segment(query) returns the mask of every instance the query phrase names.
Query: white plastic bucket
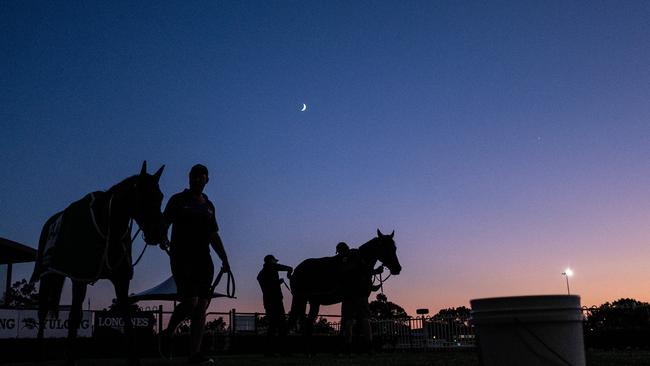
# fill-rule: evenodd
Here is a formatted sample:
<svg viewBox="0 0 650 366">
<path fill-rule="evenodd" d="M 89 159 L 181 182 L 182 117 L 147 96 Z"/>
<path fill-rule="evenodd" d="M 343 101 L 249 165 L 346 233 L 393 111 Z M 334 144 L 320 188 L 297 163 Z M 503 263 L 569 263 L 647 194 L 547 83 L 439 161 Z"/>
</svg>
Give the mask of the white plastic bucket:
<svg viewBox="0 0 650 366">
<path fill-rule="evenodd" d="M 583 335 L 583 317 L 580 304 L 580 297 L 576 295 L 536 295 L 532 296 L 489 298 L 471 300 L 471 321 L 475 328 L 482 366 L 509 366 L 513 365 L 532 366 L 548 366 L 557 365 L 586 366 Z"/>
</svg>

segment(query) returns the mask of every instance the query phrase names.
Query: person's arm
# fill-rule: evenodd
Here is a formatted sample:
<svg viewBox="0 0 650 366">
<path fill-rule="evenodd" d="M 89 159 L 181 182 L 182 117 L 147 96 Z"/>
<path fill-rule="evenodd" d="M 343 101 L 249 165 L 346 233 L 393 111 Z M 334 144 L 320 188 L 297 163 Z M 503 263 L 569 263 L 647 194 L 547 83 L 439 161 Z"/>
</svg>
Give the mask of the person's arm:
<svg viewBox="0 0 650 366">
<path fill-rule="evenodd" d="M 285 265 L 277 263 L 274 266 L 274 270 L 279 271 L 286 271 L 287 273 L 287 277 L 290 279 L 293 271 L 293 268 L 290 266 Z M 280 283 L 284 283 L 284 279 L 280 279 Z"/>
<path fill-rule="evenodd" d="M 222 261 L 222 269 L 226 272 L 230 270 L 229 262 L 227 256 L 223 243 L 217 231 L 213 231 L 210 235 L 210 243 L 212 247 Z"/>
<path fill-rule="evenodd" d="M 204 196 L 211 209 L 213 213 L 211 218 L 210 227 L 209 241 L 212 247 L 222 261 L 222 270 L 226 271 L 226 272 L 230 271 L 230 267 L 225 248 L 219 234 L 219 228 L 218 224 L 216 220 L 216 210 L 212 202 L 208 198 L 204 193 Z"/>
<path fill-rule="evenodd" d="M 162 216 L 161 231 L 162 229 L 160 247 L 164 250 L 169 250 L 169 245 L 168 232 L 169 228 L 172 224 L 176 216 L 177 210 L 176 197 L 175 195 L 170 198 L 163 212 Z"/>
</svg>

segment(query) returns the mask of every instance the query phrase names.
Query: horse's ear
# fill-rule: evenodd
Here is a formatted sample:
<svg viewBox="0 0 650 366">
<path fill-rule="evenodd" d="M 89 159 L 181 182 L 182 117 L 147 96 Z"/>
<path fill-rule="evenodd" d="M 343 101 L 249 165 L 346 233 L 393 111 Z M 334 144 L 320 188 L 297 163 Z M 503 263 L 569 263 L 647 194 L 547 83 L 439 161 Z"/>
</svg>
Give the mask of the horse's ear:
<svg viewBox="0 0 650 366">
<path fill-rule="evenodd" d="M 377 229 L 377 236 L 379 237 L 383 236 L 383 235 L 379 229 Z"/>
<path fill-rule="evenodd" d="M 165 165 L 162 165 L 159 169 L 153 176 L 156 182 L 158 183 L 161 175 L 165 167 Z"/>
<path fill-rule="evenodd" d="M 390 235 L 389 234 L 390 238 L 393 238 L 394 236 L 394 232 L 395 234 L 394 229 Z"/>
<path fill-rule="evenodd" d="M 146 164 L 146 160 L 144 161 L 143 162 L 140 174 L 142 176 L 146 175 L 147 166 Z"/>
</svg>

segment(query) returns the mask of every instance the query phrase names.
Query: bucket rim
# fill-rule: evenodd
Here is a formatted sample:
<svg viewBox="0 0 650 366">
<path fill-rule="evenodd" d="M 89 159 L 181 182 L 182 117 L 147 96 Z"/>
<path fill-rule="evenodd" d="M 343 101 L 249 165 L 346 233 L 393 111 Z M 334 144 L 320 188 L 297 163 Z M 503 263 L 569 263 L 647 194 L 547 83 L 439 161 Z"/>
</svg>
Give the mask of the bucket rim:
<svg viewBox="0 0 650 366">
<path fill-rule="evenodd" d="M 528 295 L 506 296 L 488 297 L 482 298 L 470 299 L 470 304 L 474 302 L 490 302 L 500 300 L 515 300 L 522 299 L 520 300 L 541 299 L 547 299 L 549 300 L 554 298 L 559 299 L 571 299 L 580 300 L 580 295 L 573 294 L 569 295 L 565 294 L 549 294 L 545 295 Z"/>
</svg>

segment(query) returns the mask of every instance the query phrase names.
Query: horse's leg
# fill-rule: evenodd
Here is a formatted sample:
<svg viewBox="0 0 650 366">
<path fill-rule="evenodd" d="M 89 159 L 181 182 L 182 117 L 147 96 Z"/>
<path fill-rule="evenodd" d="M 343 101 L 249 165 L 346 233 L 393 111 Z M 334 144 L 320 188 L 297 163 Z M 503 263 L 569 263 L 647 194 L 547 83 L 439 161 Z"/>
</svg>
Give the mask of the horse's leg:
<svg viewBox="0 0 650 366">
<path fill-rule="evenodd" d="M 313 332 L 314 325 L 320 309 L 320 304 L 310 302 L 310 306 L 308 315 L 306 321 L 307 326 L 306 329 L 308 331 L 308 335 L 311 335 Z"/>
<path fill-rule="evenodd" d="M 68 320 L 68 333 L 66 349 L 66 359 L 68 365 L 75 365 L 78 357 L 76 343 L 78 329 L 81 323 L 82 317 L 82 308 L 83 302 L 86 296 L 87 284 L 83 282 L 76 281 L 72 281 L 72 303 Z"/>
<path fill-rule="evenodd" d="M 127 356 L 129 361 L 129 365 L 139 365 L 140 363 L 137 354 L 137 349 L 135 341 L 133 326 L 130 308 L 128 300 L 129 280 L 128 278 L 120 278 L 118 279 L 111 279 L 115 290 L 116 298 L 116 303 L 118 311 L 121 313 L 124 324 L 124 332 L 126 340 Z"/>
<path fill-rule="evenodd" d="M 313 344 L 313 333 L 314 325 L 320 309 L 320 304 L 315 302 L 309 302 L 309 312 L 307 316 L 304 320 L 304 324 L 303 333 L 307 342 L 307 349 L 309 355 L 313 355 L 316 353 Z"/>
<path fill-rule="evenodd" d="M 49 282 L 47 279 L 47 275 L 40 280 L 38 298 L 38 331 L 37 336 L 38 352 L 37 357 L 38 361 L 42 361 L 44 358 L 44 342 L 43 340 L 44 336 L 44 332 L 49 303 L 48 294 L 50 290 Z"/>
<path fill-rule="evenodd" d="M 60 297 L 65 277 L 55 274 L 48 274 L 43 276 L 40 280 L 38 298 L 38 329 L 37 336 L 38 350 L 39 350 L 37 358 L 41 360 L 45 354 L 44 343 L 44 332 L 47 320 L 47 315 L 49 311 L 53 312 L 55 316 L 58 316 L 58 309 Z"/>
</svg>

